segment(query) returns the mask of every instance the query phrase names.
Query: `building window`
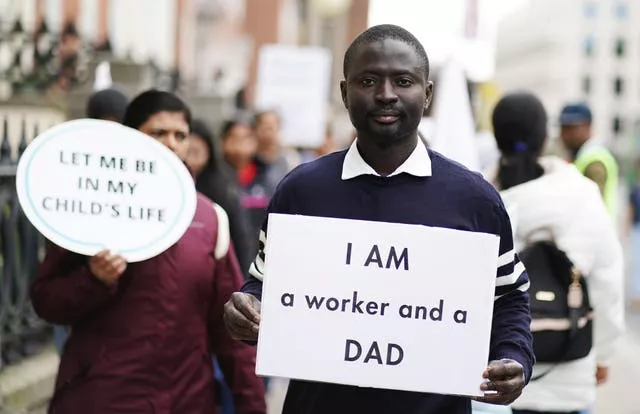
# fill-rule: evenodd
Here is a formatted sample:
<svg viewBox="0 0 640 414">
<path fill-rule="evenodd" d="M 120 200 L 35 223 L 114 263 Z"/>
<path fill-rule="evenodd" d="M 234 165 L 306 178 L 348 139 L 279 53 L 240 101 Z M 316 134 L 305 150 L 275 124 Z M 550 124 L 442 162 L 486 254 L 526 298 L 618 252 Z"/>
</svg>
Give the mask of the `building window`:
<svg viewBox="0 0 640 414">
<path fill-rule="evenodd" d="M 622 119 L 618 116 L 613 117 L 612 125 L 612 129 L 614 134 L 617 135 L 621 133 L 623 128 L 623 123 Z"/>
<path fill-rule="evenodd" d="M 582 89 L 584 94 L 587 95 L 591 92 L 591 86 L 592 88 L 591 80 L 590 76 L 584 76 L 582 80 Z"/>
<path fill-rule="evenodd" d="M 592 19 L 596 17 L 597 11 L 597 4 L 593 1 L 585 1 L 584 5 L 583 6 L 583 11 L 585 18 L 590 19 Z"/>
<path fill-rule="evenodd" d="M 593 56 L 595 49 L 595 40 L 593 36 L 589 34 L 584 40 L 583 49 L 584 47 L 584 52 L 585 56 L 589 57 Z"/>
<path fill-rule="evenodd" d="M 615 78 L 614 83 L 614 92 L 616 96 L 619 96 L 623 95 L 624 91 L 624 80 L 619 76 Z"/>
<path fill-rule="evenodd" d="M 622 38 L 618 38 L 615 43 L 615 53 L 618 58 L 620 58 L 624 57 L 626 50 L 626 43 L 624 39 Z"/>
<path fill-rule="evenodd" d="M 627 18 L 628 14 L 628 3 L 625 1 L 619 1 L 615 3 L 615 17 L 620 20 L 623 20 Z"/>
</svg>

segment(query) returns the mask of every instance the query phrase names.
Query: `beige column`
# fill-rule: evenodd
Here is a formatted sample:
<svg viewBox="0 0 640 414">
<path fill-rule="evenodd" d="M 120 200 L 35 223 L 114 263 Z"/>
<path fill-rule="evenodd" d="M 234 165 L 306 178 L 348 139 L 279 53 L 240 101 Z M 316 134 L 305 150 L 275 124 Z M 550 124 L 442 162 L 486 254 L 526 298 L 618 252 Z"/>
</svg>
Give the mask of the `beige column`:
<svg viewBox="0 0 640 414">
<path fill-rule="evenodd" d="M 265 44 L 278 42 L 279 32 L 279 24 L 280 10 L 282 6 L 282 0 L 246 0 L 245 27 L 245 32 L 250 35 L 253 43 L 248 75 L 248 82 L 246 92 L 247 103 L 251 104 L 254 100 L 255 86 L 257 75 L 258 53 L 261 46 Z"/>
<path fill-rule="evenodd" d="M 95 0 L 98 1 L 98 22 L 97 45 L 103 45 L 108 38 L 109 7 L 109 0 Z"/>
<path fill-rule="evenodd" d="M 79 17 L 80 1 L 78 0 L 63 0 L 63 24 L 66 24 L 70 22 L 77 25 L 78 15 Z"/>
<path fill-rule="evenodd" d="M 44 0 L 36 0 L 35 5 L 35 26 L 36 30 L 38 29 L 41 23 L 44 16 Z"/>
<path fill-rule="evenodd" d="M 355 37 L 368 28 L 368 20 L 369 0 L 352 0 L 352 4 L 349 13 L 348 20 L 347 39 L 344 39 L 347 47 Z"/>
</svg>

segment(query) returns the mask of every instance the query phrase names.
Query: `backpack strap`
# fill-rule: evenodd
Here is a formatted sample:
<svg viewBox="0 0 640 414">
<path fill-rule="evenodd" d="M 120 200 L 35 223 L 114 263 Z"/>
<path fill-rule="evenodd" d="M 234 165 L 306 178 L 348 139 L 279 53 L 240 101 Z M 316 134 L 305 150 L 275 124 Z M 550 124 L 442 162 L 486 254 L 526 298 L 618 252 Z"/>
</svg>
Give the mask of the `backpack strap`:
<svg viewBox="0 0 640 414">
<path fill-rule="evenodd" d="M 228 215 L 222 207 L 215 203 L 212 205 L 217 217 L 217 232 L 214 253 L 214 258 L 218 260 L 225 256 L 228 252 L 231 240 Z"/>
</svg>

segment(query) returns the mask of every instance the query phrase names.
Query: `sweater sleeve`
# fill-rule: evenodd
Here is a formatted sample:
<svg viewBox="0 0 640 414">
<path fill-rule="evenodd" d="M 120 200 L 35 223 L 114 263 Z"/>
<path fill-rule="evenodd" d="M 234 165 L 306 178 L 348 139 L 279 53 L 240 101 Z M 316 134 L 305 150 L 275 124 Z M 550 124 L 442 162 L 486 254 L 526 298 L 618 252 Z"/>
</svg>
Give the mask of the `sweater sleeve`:
<svg viewBox="0 0 640 414">
<path fill-rule="evenodd" d="M 286 214 L 292 212 L 292 208 L 285 200 L 289 199 L 289 196 L 292 190 L 286 177 L 281 183 L 274 194 L 266 211 L 266 216 L 259 234 L 258 243 L 258 251 L 254 260 L 249 269 L 249 277 L 242 287 L 241 291 L 252 295 L 262 301 L 262 282 L 264 277 L 265 251 L 267 238 L 268 218 L 270 213 L 279 213 Z"/>
<path fill-rule="evenodd" d="M 255 373 L 256 352 L 254 347 L 232 339 L 223 322 L 224 305 L 232 293 L 239 290 L 244 280 L 233 248 L 229 242 L 228 234 L 224 237 L 218 237 L 215 254 L 216 258 L 213 293 L 211 298 L 210 325 L 212 349 L 218 360 L 226 380 L 232 392 L 234 399 L 235 409 L 238 414 L 266 414 L 266 407 L 264 385 L 262 381 Z M 229 232 L 228 223 L 220 223 L 229 220 L 225 217 L 224 220 L 218 220 L 219 226 L 219 232 Z M 217 208 L 218 217 L 225 216 L 224 210 Z M 223 248 L 219 248 L 222 242 L 224 244 Z"/>
<path fill-rule="evenodd" d="M 490 360 L 511 359 L 517 361 L 524 367 L 526 383 L 530 380 L 535 359 L 533 351 L 533 341 L 530 329 L 531 320 L 528 290 L 529 280 L 523 264 L 519 259 L 514 249 L 513 235 L 509 217 L 504 207 L 496 207 L 495 221 L 498 225 L 497 232 L 500 237 L 499 257 L 497 267 L 496 285 L 490 348 Z"/>
<path fill-rule="evenodd" d="M 99 281 L 91 272 L 87 263 L 87 258 L 68 251 L 49 243 L 45 258 L 38 270 L 38 275 L 31 288 L 31 300 L 35 311 L 41 318 L 48 322 L 63 325 L 72 325 L 109 303 L 116 291 L 116 287 L 110 288 Z"/>
</svg>

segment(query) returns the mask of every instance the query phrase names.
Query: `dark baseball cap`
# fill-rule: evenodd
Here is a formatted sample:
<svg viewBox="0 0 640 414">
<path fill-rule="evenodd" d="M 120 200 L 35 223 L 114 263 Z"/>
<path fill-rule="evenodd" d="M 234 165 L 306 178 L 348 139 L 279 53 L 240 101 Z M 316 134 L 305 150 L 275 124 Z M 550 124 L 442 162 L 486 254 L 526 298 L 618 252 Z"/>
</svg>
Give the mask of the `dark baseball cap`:
<svg viewBox="0 0 640 414">
<path fill-rule="evenodd" d="M 565 126 L 585 124 L 590 124 L 592 121 L 592 114 L 590 108 L 585 104 L 569 104 L 564 107 L 561 112 L 559 121 L 561 126 Z"/>
</svg>

